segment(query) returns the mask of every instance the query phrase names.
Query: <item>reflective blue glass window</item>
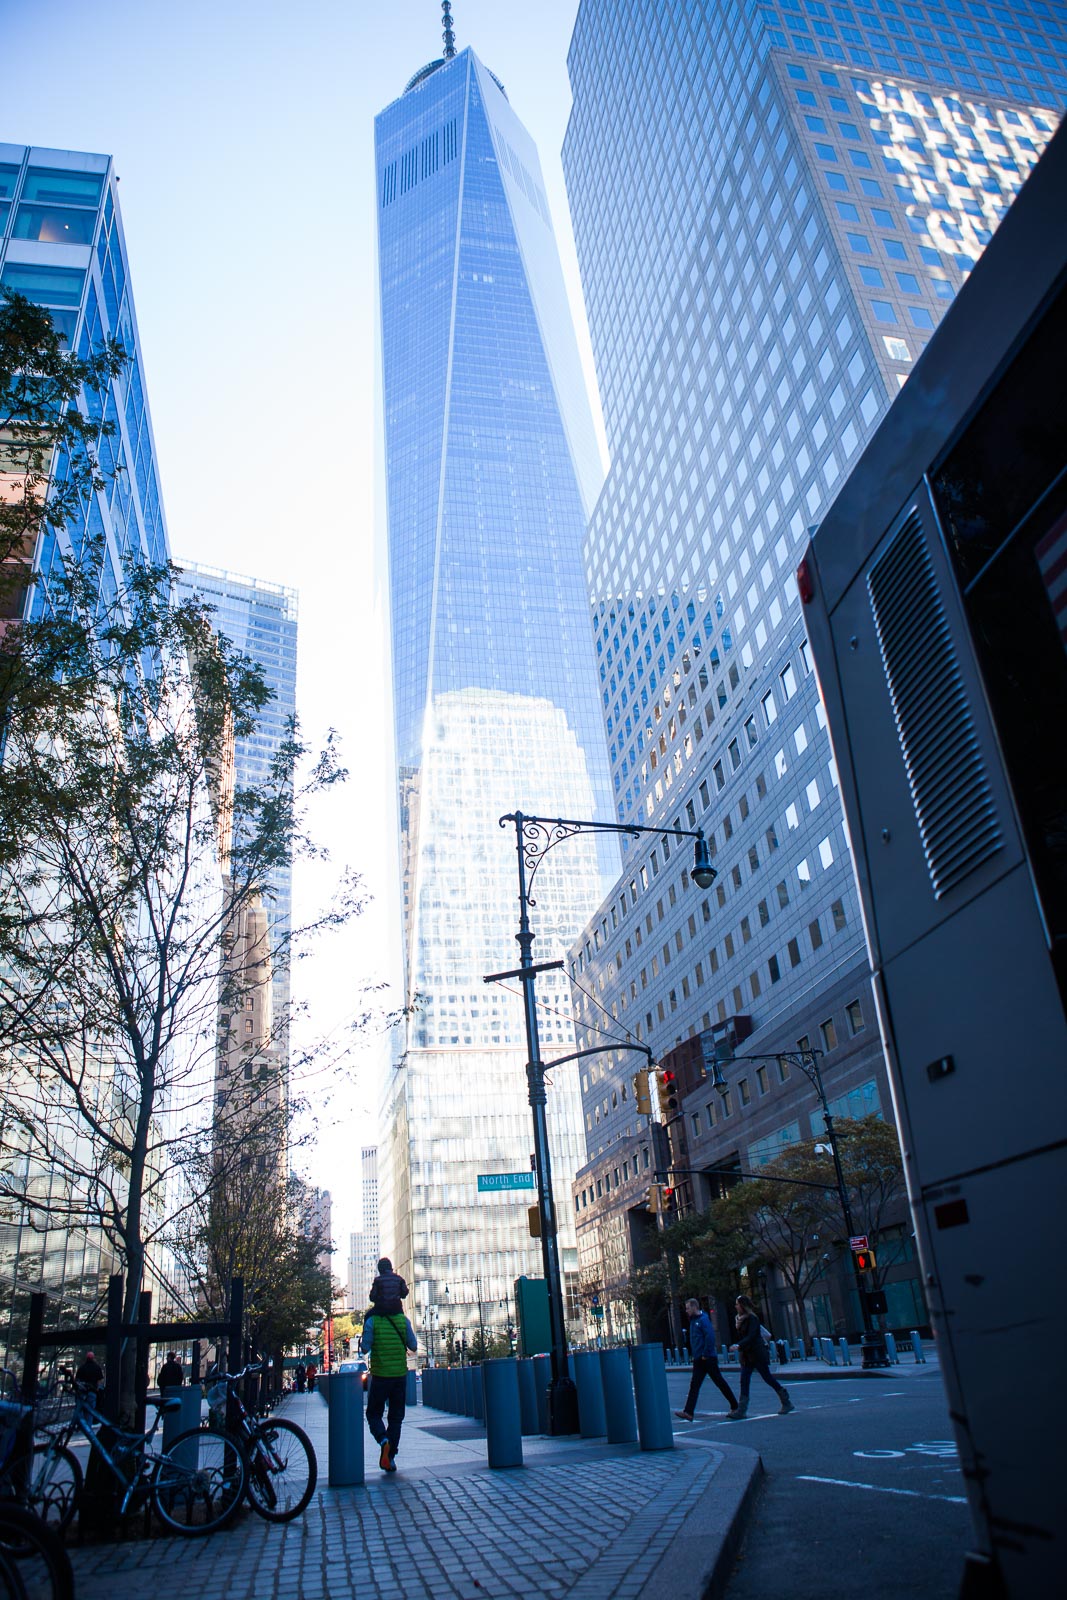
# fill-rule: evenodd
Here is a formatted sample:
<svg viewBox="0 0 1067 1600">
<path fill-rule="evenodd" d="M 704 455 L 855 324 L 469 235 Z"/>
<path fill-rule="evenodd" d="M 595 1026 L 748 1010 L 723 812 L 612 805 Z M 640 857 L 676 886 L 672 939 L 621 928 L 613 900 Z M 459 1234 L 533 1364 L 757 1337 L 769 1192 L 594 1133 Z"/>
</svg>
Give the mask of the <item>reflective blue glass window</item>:
<svg viewBox="0 0 1067 1600">
<path fill-rule="evenodd" d="M 872 249 L 871 243 L 867 235 L 849 232 L 846 236 L 851 249 L 855 254 L 872 254 Z"/>
<path fill-rule="evenodd" d="M 932 248 L 924 246 L 919 246 L 919 254 L 921 259 L 925 264 L 937 267 L 942 266 L 942 260 L 938 251 Z"/>
<path fill-rule="evenodd" d="M 814 147 L 816 155 L 822 160 L 831 161 L 836 161 L 837 159 L 835 151 L 831 146 L 817 142 Z"/>
<path fill-rule="evenodd" d="M 18 178 L 19 168 L 16 164 L 0 163 L 0 197 L 9 200 L 13 197 Z"/>
<path fill-rule="evenodd" d="M 22 195 L 23 200 L 62 205 L 71 204 L 98 208 L 103 182 L 103 174 L 38 168 L 29 168 Z"/>
<path fill-rule="evenodd" d="M 894 217 L 888 210 L 872 206 L 871 213 L 875 225 L 884 229 L 896 231 L 896 225 Z"/>
<path fill-rule="evenodd" d="M 884 238 L 881 242 L 886 256 L 892 260 L 907 260 L 907 253 L 904 246 L 900 241 Z"/>
<path fill-rule="evenodd" d="M 871 303 L 876 319 L 879 323 L 892 324 L 897 323 L 897 316 L 891 303 L 875 299 Z"/>
<path fill-rule="evenodd" d="M 858 150 L 849 150 L 849 156 L 852 166 L 863 169 L 870 169 L 872 165 L 871 159 L 866 151 Z"/>
<path fill-rule="evenodd" d="M 848 192 L 848 184 L 844 174 L 834 171 L 826 172 L 826 179 L 829 189 Z"/>
<path fill-rule="evenodd" d="M 849 202 L 838 201 L 836 204 L 836 209 L 839 216 L 842 220 L 849 221 L 859 221 L 859 212 L 857 206 Z"/>
<path fill-rule="evenodd" d="M 52 243 L 85 244 L 92 242 L 96 221 L 96 211 L 31 204 L 21 204 L 18 209 L 13 236 L 20 239 Z"/>
<path fill-rule="evenodd" d="M 926 307 L 920 306 L 909 306 L 908 311 L 914 325 L 919 328 L 926 329 L 932 329 L 934 325 L 932 315 Z"/>
<path fill-rule="evenodd" d="M 0 233 L 5 232 L 8 215 L 11 209 L 10 203 L 6 202 L 0 202 Z"/>
<path fill-rule="evenodd" d="M 918 295 L 920 291 L 918 281 L 913 274 L 897 271 L 895 277 L 900 289 L 906 294 Z"/>
<path fill-rule="evenodd" d="M 880 288 L 884 287 L 884 280 L 880 270 L 870 266 L 861 266 L 859 270 L 861 279 L 866 286 Z"/>
<path fill-rule="evenodd" d="M 8 262 L 3 269 L 2 282 L 3 286 L 17 291 L 33 301 L 47 306 L 76 307 L 80 304 L 85 275 L 84 270 L 44 265 Z"/>
<path fill-rule="evenodd" d="M 861 191 L 867 196 L 875 198 L 883 198 L 883 191 L 880 184 L 877 180 L 862 178 L 859 181 Z"/>
</svg>

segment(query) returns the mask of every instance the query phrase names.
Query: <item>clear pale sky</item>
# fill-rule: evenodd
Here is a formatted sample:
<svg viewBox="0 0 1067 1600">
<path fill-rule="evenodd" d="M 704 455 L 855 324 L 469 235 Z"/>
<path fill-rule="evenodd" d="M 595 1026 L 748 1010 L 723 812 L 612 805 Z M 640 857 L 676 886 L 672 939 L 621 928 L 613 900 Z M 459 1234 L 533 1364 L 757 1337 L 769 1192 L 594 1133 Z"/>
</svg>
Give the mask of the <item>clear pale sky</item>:
<svg viewBox="0 0 1067 1600">
<path fill-rule="evenodd" d="M 442 53 L 439 0 L 393 0 L 377 6 L 321 0 L 0 0 L 0 141 L 110 153 L 115 162 L 171 545 L 174 554 L 294 586 L 300 591 L 299 709 L 309 736 L 338 728 L 352 778 L 316 819 L 334 859 L 362 871 L 375 901 L 352 933 L 324 945 L 294 971 L 294 994 L 310 1000 L 317 1029 L 341 1038 L 361 981 L 386 981 L 396 887 L 382 615 L 384 572 L 375 557 L 376 266 L 372 120 L 418 68 Z M 584 325 L 559 156 L 571 99 L 564 63 L 578 0 L 454 0 L 457 48 L 471 45 L 499 78 L 537 145 L 584 346 Z M 337 1276 L 347 1272 L 347 1236 L 358 1224 L 358 1150 L 374 1133 L 376 1052 L 372 1044 L 356 1054 L 351 1079 L 322 1074 L 308 1084 L 323 1122 L 316 1157 L 305 1170 L 333 1192 Z M 296 882 L 297 916 L 328 890 L 332 868 Z"/>
</svg>

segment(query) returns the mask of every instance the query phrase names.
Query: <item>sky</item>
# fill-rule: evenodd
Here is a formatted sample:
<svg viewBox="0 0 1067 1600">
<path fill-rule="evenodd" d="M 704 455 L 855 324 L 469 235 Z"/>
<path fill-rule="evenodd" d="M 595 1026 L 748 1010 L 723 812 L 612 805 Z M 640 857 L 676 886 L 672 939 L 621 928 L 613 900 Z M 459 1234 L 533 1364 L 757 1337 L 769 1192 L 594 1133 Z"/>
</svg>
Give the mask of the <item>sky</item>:
<svg viewBox="0 0 1067 1600">
<path fill-rule="evenodd" d="M 351 779 L 314 814 L 314 830 L 331 861 L 296 874 L 296 920 L 323 902 L 341 865 L 359 870 L 371 899 L 357 925 L 323 943 L 293 971 L 294 997 L 310 1007 L 302 1039 L 324 1036 L 343 1049 L 365 984 L 381 986 L 374 1003 L 395 1006 L 397 877 L 386 634 L 383 514 L 375 436 L 378 375 L 373 118 L 442 47 L 439 0 L 392 0 L 380 7 L 320 0 L 0 0 L 4 69 L 0 141 L 112 154 L 120 180 L 120 201 L 172 553 L 299 590 L 298 710 L 312 742 L 337 728 Z M 591 388 L 592 370 L 559 156 L 571 103 L 565 63 L 578 0 L 454 0 L 456 47 L 471 45 L 501 81 L 539 151 Z M 334 1196 L 335 1273 L 346 1276 L 348 1233 L 359 1229 L 358 1149 L 374 1137 L 385 1039 L 376 1031 L 352 1044 L 345 1069 L 313 1070 L 301 1083 L 319 1114 L 314 1157 L 298 1156 L 298 1166 Z"/>
</svg>

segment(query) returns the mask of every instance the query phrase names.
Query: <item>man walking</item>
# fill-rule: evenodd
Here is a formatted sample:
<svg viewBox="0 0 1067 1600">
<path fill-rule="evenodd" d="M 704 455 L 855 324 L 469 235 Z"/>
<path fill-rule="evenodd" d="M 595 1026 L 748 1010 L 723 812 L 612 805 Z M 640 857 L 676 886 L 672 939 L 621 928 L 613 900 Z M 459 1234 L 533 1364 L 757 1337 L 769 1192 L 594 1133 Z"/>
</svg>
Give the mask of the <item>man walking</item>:
<svg viewBox="0 0 1067 1600">
<path fill-rule="evenodd" d="M 685 1308 L 690 1320 L 690 1344 L 693 1361 L 692 1379 L 684 1408 L 674 1414 L 684 1421 L 693 1421 L 699 1390 L 705 1377 L 709 1377 L 729 1403 L 731 1410 L 736 1410 L 738 1401 L 719 1368 L 714 1330 L 710 1317 L 695 1298 L 687 1300 Z"/>
<path fill-rule="evenodd" d="M 379 1465 L 384 1472 L 396 1472 L 395 1464 L 406 1407 L 407 1369 L 407 1352 L 416 1350 L 416 1339 L 409 1320 L 402 1312 L 392 1315 L 377 1311 L 365 1317 L 360 1347 L 368 1355 L 371 1375 L 366 1415 L 368 1427 L 380 1448 Z M 388 1408 L 388 1426 L 382 1419 L 387 1404 Z"/>
</svg>

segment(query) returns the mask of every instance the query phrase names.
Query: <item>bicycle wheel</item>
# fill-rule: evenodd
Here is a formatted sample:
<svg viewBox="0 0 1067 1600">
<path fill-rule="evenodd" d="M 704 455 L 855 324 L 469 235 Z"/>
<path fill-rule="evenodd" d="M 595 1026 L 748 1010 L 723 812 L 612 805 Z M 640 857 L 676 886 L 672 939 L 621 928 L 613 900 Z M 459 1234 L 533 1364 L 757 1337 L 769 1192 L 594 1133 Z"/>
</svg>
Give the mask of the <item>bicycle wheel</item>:
<svg viewBox="0 0 1067 1600">
<path fill-rule="evenodd" d="M 317 1483 L 317 1459 L 309 1438 L 298 1426 L 282 1418 L 269 1418 L 253 1427 L 246 1446 L 248 1455 L 248 1498 L 254 1510 L 269 1522 L 287 1522 L 302 1513 L 310 1501 Z"/>
<path fill-rule="evenodd" d="M 247 1464 L 243 1448 L 220 1430 L 208 1427 L 188 1430 L 173 1442 L 158 1465 L 152 1483 L 153 1504 L 161 1520 L 174 1531 L 189 1536 L 204 1535 L 223 1527 L 235 1514 L 245 1493 L 247 1478 Z"/>
<path fill-rule="evenodd" d="M 74 1581 L 70 1560 L 58 1534 L 46 1527 L 37 1516 L 22 1507 L 5 1502 L 0 1505 L 0 1564 L 4 1572 L 0 1580 L 0 1594 L 5 1584 L 13 1600 L 74 1600 Z"/>
<path fill-rule="evenodd" d="M 79 1460 L 69 1448 L 53 1443 L 38 1442 L 33 1445 L 24 1503 L 40 1517 L 49 1528 L 57 1532 L 64 1531 L 73 1518 L 82 1491 L 83 1475 Z"/>
<path fill-rule="evenodd" d="M 28 1595 L 19 1570 L 17 1562 L 12 1552 L 6 1549 L 0 1543 L 0 1596 L 5 1600 L 28 1600 Z"/>
</svg>

